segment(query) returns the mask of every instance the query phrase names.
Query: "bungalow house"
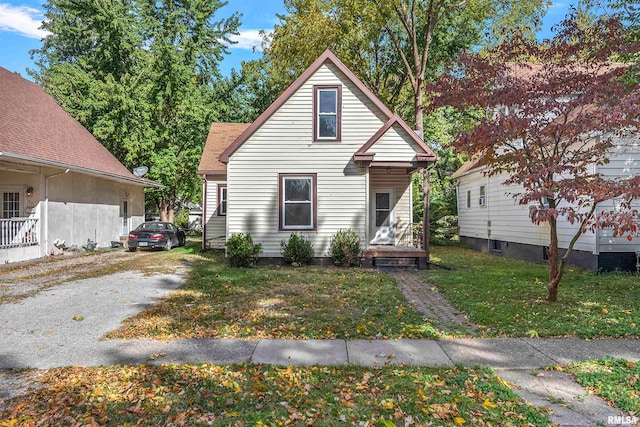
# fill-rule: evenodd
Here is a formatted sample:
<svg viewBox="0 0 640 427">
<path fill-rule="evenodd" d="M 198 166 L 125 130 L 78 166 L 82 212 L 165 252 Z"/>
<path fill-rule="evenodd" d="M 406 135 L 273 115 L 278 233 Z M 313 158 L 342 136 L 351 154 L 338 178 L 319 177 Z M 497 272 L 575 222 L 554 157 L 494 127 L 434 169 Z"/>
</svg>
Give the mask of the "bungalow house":
<svg viewBox="0 0 640 427">
<path fill-rule="evenodd" d="M 530 217 L 530 206 L 521 205 L 509 194 L 519 194 L 520 188 L 513 185 L 502 185 L 508 175 L 503 174 L 492 176 L 485 174 L 486 168 L 484 164 L 476 159 L 468 161 L 452 175 L 457 181 L 457 197 L 460 241 L 478 251 L 489 252 L 508 257 L 538 262 L 547 262 L 547 246 L 549 242 L 549 223 L 533 224 Z M 583 234 L 578 240 L 567 262 L 587 269 L 597 271 L 609 271 L 613 270 L 636 271 L 640 268 L 640 239 L 636 238 L 629 240 L 625 237 L 613 236 L 611 229 L 601 229 Z M 635 140 L 617 138 L 613 140 L 614 146 L 609 156 L 609 163 L 602 165 L 593 164 L 594 171 L 612 179 L 619 177 L 629 177 L 640 174 L 640 147 L 636 136 Z M 561 216 L 558 220 L 558 232 L 559 246 L 561 253 L 566 249 L 578 228 L 578 224 L 572 224 Z M 614 209 L 614 199 L 600 204 L 599 209 L 607 211 Z"/>
<path fill-rule="evenodd" d="M 392 264 L 400 259 L 424 266 L 428 259 L 428 245 L 415 245 L 412 211 L 411 174 L 432 164 L 436 159 L 434 153 L 402 119 L 390 111 L 331 51 L 325 51 L 288 89 L 252 123 L 212 123 L 198 172 L 203 176 L 204 248 L 219 244 L 235 233 L 250 233 L 254 240 L 262 244 L 265 258 L 281 258 L 281 241 L 286 241 L 292 232 L 299 232 L 311 239 L 316 258 L 328 258 L 330 239 L 340 229 L 352 229 L 359 235 L 366 260 L 376 266 L 388 261 Z"/>
<path fill-rule="evenodd" d="M 59 251 L 61 247 L 82 246 L 90 240 L 100 247 L 107 246 L 127 235 L 130 229 L 144 220 L 144 188 L 160 185 L 133 175 L 83 127 L 69 115 L 40 86 L 0 67 L 0 263 L 14 262 L 37 258 Z"/>
</svg>

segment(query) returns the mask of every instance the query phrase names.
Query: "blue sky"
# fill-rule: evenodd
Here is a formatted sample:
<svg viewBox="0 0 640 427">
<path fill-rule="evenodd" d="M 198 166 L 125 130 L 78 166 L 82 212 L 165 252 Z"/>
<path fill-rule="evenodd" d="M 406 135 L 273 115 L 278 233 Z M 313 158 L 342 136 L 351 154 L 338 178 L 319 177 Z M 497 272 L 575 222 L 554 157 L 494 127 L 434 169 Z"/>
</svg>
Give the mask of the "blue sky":
<svg viewBox="0 0 640 427">
<path fill-rule="evenodd" d="M 41 38 L 46 34 L 39 30 L 43 16 L 45 2 L 40 0 L 0 0 L 0 67 L 19 73 L 27 78 L 26 68 L 36 68 L 30 58 L 29 51 L 41 46 Z M 230 48 L 230 52 L 220 66 L 222 72 L 227 75 L 233 67 L 239 70 L 242 61 L 259 58 L 260 52 L 254 52 L 254 46 L 260 47 L 259 29 L 269 32 L 277 21 L 277 13 L 284 13 L 283 0 L 229 0 L 229 4 L 218 11 L 218 17 L 228 16 L 235 11 L 242 13 L 240 35 L 234 38 L 238 43 Z M 554 2 L 545 18 L 543 36 L 548 36 L 550 27 L 564 17 L 569 8 L 569 3 Z"/>
</svg>

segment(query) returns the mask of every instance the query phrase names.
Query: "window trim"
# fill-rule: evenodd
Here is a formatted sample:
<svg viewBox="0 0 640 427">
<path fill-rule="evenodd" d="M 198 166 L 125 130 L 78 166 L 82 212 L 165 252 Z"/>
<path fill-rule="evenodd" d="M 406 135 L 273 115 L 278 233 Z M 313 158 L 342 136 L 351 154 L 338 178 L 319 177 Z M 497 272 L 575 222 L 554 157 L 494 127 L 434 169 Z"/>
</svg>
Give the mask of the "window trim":
<svg viewBox="0 0 640 427">
<path fill-rule="evenodd" d="M 299 230 L 304 231 L 317 231 L 317 173 L 278 173 L 278 207 L 279 231 L 295 231 Z M 285 226 L 284 222 L 285 206 L 284 194 L 285 188 L 284 183 L 286 179 L 311 179 L 311 189 L 312 193 L 311 198 L 312 207 L 311 208 L 312 222 L 311 226 Z"/>
<path fill-rule="evenodd" d="M 467 208 L 471 208 L 471 190 L 467 190 L 466 195 L 467 199 L 466 200 L 466 206 Z"/>
<path fill-rule="evenodd" d="M 0 219 L 21 218 L 25 216 L 24 209 L 24 205 L 26 201 L 24 195 L 24 191 L 19 188 L 13 188 L 9 187 L 7 188 L 0 188 L 0 205 Z M 4 193 L 17 193 L 19 198 L 18 203 L 18 215 L 7 218 L 4 218 L 4 212 L 5 214 L 4 205 Z"/>
<path fill-rule="evenodd" d="M 227 184 L 217 184 L 217 216 L 226 216 L 228 209 L 228 195 Z M 223 211 L 222 206 L 223 199 L 222 196 L 223 190 L 224 189 L 225 196 L 224 198 L 225 208 Z"/>
<path fill-rule="evenodd" d="M 313 100 L 313 142 L 341 142 L 342 114 L 342 85 L 314 85 Z M 319 137 L 319 104 L 320 100 L 319 93 L 324 90 L 334 90 L 336 93 L 336 128 L 336 137 Z"/>
<path fill-rule="evenodd" d="M 480 189 L 479 202 L 479 206 L 484 207 L 486 207 L 486 186 L 481 184 Z"/>
</svg>

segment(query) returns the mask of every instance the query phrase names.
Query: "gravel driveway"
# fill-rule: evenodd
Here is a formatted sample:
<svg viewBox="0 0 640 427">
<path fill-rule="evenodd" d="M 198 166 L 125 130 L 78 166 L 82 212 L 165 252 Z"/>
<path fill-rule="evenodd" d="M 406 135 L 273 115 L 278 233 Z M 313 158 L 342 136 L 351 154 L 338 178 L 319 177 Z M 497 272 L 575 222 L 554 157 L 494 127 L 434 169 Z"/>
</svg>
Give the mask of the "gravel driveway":
<svg viewBox="0 0 640 427">
<path fill-rule="evenodd" d="M 82 365 L 108 364 L 121 362 L 115 353 L 111 359 L 109 352 L 115 351 L 111 341 L 99 341 L 106 333 L 119 327 L 121 321 L 136 314 L 180 285 L 184 276 L 184 271 L 170 274 L 146 275 L 136 272 L 125 272 L 101 277 L 68 282 L 19 301 L 0 305 L 0 368 L 34 367 L 39 368 L 77 364 Z"/>
</svg>

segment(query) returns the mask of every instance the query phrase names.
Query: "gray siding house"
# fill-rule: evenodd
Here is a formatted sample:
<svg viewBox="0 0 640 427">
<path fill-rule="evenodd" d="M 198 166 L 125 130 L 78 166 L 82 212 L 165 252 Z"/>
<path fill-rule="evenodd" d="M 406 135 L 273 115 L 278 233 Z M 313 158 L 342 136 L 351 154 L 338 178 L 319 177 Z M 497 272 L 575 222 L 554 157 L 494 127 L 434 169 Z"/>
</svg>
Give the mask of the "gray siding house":
<svg viewBox="0 0 640 427">
<path fill-rule="evenodd" d="M 89 239 L 100 247 L 109 246 L 111 241 L 118 241 L 128 234 L 129 230 L 144 221 L 144 187 L 158 187 L 159 184 L 134 176 L 50 96 L 38 85 L 0 67 L 0 262 L 4 263 L 28 260 L 60 252 L 61 241 L 67 247 L 85 245 Z"/>
</svg>

